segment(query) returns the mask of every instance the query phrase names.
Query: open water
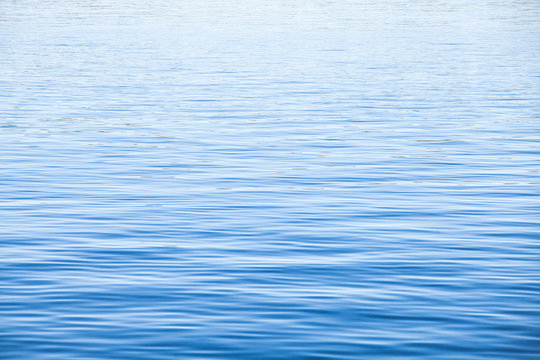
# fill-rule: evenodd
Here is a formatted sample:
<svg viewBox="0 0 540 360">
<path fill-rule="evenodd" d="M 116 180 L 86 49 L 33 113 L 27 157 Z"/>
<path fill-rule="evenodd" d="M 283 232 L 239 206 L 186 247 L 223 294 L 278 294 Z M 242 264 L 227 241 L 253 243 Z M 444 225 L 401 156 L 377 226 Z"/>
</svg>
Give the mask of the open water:
<svg viewBox="0 0 540 360">
<path fill-rule="evenodd" d="M 540 61 L 540 3 L 536 0 L 296 0 L 152 0 L 0 0 L 0 359 L 274 360 L 439 359 L 540 359 Z"/>
</svg>

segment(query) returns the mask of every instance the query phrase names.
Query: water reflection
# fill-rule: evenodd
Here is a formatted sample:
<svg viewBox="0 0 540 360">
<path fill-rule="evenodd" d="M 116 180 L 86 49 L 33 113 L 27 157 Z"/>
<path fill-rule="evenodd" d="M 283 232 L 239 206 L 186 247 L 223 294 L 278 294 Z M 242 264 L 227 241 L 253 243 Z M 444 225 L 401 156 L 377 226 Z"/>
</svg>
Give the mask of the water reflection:
<svg viewBox="0 0 540 360">
<path fill-rule="evenodd" d="M 1 227 L 0 278 L 2 286 L 0 344 L 2 358 L 147 359 L 356 359 L 361 358 L 488 359 L 535 359 L 538 353 L 536 300 L 538 192 L 538 100 L 537 61 L 540 9 L 534 1 L 329 1 L 299 2 L 243 0 L 235 3 L 216 1 L 22 1 L 1 1 L 0 24 L 0 95 Z"/>
</svg>

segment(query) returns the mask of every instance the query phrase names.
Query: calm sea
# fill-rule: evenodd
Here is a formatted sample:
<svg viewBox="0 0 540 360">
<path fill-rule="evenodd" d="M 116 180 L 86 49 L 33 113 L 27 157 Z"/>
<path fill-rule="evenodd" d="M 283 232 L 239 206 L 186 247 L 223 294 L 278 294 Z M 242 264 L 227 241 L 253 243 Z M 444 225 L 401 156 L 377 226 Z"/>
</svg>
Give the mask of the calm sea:
<svg viewBox="0 0 540 360">
<path fill-rule="evenodd" d="M 0 0 L 0 360 L 345 360 L 374 359 L 475 360 L 540 359 L 540 3 L 536 0 L 235 0 Z"/>
</svg>

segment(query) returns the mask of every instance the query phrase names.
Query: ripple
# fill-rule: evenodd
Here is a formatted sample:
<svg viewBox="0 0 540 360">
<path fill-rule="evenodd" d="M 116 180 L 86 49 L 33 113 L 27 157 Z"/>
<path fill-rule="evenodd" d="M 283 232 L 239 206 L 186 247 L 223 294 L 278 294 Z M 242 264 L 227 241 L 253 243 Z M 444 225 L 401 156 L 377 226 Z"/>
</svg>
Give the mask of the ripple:
<svg viewBox="0 0 540 360">
<path fill-rule="evenodd" d="M 540 11 L 534 2 L 476 1 L 398 3 L 392 0 L 355 2 L 182 1 L 61 2 L 25 0 L 4 3 L 0 23 L 1 72 L 0 119 L 0 196 L 0 281 L 0 359 L 362 359 L 537 359 L 539 351 L 538 280 L 538 131 L 537 60 Z"/>
</svg>

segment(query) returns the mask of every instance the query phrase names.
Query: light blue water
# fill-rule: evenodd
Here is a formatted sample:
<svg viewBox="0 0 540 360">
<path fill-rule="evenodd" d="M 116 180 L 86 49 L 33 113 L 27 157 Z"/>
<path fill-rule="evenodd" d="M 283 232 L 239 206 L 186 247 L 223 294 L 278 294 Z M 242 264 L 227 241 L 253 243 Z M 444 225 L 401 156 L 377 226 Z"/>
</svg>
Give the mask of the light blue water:
<svg viewBox="0 0 540 360">
<path fill-rule="evenodd" d="M 381 0 L 336 1 L 100 0 L 0 0 L 0 359 L 149 359 L 319 360 L 326 359 L 538 359 L 540 355 L 540 155 L 540 5 L 536 0 L 416 1 Z"/>
</svg>

